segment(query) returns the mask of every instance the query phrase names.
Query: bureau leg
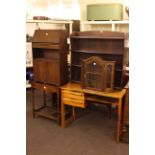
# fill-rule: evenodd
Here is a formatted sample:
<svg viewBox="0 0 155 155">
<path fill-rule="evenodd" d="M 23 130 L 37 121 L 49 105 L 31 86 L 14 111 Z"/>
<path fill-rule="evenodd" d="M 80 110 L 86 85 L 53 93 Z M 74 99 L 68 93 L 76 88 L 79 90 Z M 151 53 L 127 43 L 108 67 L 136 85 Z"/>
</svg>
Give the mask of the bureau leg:
<svg viewBox="0 0 155 155">
<path fill-rule="evenodd" d="M 65 128 L 65 106 L 62 102 L 61 104 L 61 124 L 62 128 Z"/>
<path fill-rule="evenodd" d="M 34 91 L 35 91 L 33 87 L 32 89 L 32 109 L 33 117 L 35 117 L 35 100 Z"/>
<path fill-rule="evenodd" d="M 43 95 L 44 103 L 44 107 L 46 107 L 46 94 L 44 89 Z"/>
<path fill-rule="evenodd" d="M 120 142 L 120 138 L 121 128 L 121 120 L 122 116 L 121 118 L 122 110 L 122 99 L 119 99 L 118 104 L 118 120 L 117 129 L 117 133 L 116 138 L 117 142 Z"/>
</svg>

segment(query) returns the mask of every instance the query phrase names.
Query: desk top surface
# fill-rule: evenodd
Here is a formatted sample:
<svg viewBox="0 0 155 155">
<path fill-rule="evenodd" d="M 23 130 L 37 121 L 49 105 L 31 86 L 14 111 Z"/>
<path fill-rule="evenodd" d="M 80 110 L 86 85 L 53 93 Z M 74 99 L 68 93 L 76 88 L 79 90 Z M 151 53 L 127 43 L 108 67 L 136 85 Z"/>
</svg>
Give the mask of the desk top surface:
<svg viewBox="0 0 155 155">
<path fill-rule="evenodd" d="M 112 92 L 105 92 L 93 90 L 87 89 L 83 89 L 81 85 L 82 84 L 74 83 L 68 83 L 64 85 L 60 88 L 63 90 L 69 90 L 73 91 L 82 92 L 87 94 L 91 94 L 96 95 L 107 97 L 116 98 L 120 99 L 125 95 L 126 91 L 125 89 L 119 90 L 115 90 Z"/>
</svg>

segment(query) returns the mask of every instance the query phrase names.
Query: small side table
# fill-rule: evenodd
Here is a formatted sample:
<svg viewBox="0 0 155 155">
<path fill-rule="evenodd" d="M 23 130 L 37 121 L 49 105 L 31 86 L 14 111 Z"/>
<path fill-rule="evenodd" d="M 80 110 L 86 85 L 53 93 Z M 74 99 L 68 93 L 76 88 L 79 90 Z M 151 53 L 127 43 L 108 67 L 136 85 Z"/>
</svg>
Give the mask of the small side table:
<svg viewBox="0 0 155 155">
<path fill-rule="evenodd" d="M 82 108 L 86 108 L 87 104 L 86 100 L 87 101 L 92 101 L 97 102 L 101 104 L 105 104 L 104 103 L 111 105 L 116 105 L 118 108 L 118 113 L 117 111 L 118 119 L 117 124 L 116 141 L 119 142 L 120 140 L 121 131 L 122 123 L 122 100 L 126 92 L 125 88 L 119 91 L 118 90 L 108 93 L 103 92 L 101 91 L 97 91 L 86 89 L 82 89 L 81 85 L 76 83 L 68 83 L 61 87 L 61 124 L 62 128 L 66 127 L 69 123 L 76 119 L 75 109 L 73 108 L 77 107 Z M 72 117 L 66 120 L 65 117 L 65 105 L 69 105 L 72 106 Z"/>
</svg>

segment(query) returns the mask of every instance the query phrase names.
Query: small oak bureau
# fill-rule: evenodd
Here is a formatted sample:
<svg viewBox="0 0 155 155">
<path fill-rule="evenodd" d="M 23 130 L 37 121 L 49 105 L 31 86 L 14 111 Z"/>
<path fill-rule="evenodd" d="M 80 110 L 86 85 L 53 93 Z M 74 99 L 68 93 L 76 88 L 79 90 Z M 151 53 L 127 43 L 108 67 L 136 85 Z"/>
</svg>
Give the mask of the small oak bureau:
<svg viewBox="0 0 155 155">
<path fill-rule="evenodd" d="M 59 123 L 60 121 L 60 108 L 61 104 L 59 99 L 60 97 L 60 91 L 59 87 L 64 84 L 67 83 L 68 79 L 68 74 L 67 57 L 67 53 L 69 49 L 67 42 L 67 31 L 65 30 L 48 30 L 43 29 L 45 30 L 36 30 L 32 39 L 32 43 L 33 63 L 33 69 L 34 77 L 32 83 L 32 88 L 33 110 L 33 116 L 40 116 L 55 120 Z M 39 106 L 39 102 L 37 102 L 37 97 L 35 97 L 36 92 L 35 90 L 39 91 L 43 94 L 42 98 L 43 102 L 41 106 Z M 47 95 L 51 95 L 51 99 L 49 104 L 47 104 Z"/>
</svg>

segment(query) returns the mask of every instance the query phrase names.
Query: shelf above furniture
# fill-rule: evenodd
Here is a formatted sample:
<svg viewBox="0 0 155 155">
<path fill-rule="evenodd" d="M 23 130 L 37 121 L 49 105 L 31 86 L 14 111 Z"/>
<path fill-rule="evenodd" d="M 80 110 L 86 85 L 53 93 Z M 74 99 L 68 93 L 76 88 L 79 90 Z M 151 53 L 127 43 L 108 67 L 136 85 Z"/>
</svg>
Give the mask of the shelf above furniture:
<svg viewBox="0 0 155 155">
<path fill-rule="evenodd" d="M 55 23 L 53 24 L 57 23 L 60 24 L 66 23 L 70 24 L 71 23 L 72 25 L 73 21 L 69 20 L 39 20 L 27 19 L 26 22 L 29 23 Z"/>
<path fill-rule="evenodd" d="M 25 23 L 33 23 L 37 24 L 37 28 L 39 28 L 39 23 L 43 23 L 44 25 L 44 23 L 49 24 L 69 24 L 69 34 L 73 33 L 72 32 L 72 27 L 73 21 L 69 20 L 53 20 L 55 19 L 51 20 L 37 20 L 29 19 L 25 21 L 27 22 Z"/>
<path fill-rule="evenodd" d="M 111 25 L 111 31 L 115 31 L 116 29 L 116 25 L 129 25 L 129 21 L 127 20 L 123 21 L 81 21 L 81 31 L 85 31 L 86 29 L 85 30 L 85 25 Z"/>
</svg>

